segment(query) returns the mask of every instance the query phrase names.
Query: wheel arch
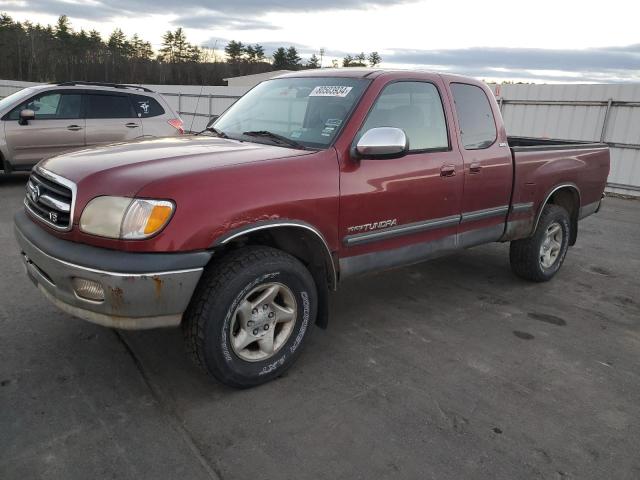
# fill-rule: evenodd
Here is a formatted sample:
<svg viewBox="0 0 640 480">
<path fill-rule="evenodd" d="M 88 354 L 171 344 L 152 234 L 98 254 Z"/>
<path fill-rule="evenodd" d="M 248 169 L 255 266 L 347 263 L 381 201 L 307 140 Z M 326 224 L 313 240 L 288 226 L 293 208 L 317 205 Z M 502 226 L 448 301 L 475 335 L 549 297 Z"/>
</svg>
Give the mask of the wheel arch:
<svg viewBox="0 0 640 480">
<path fill-rule="evenodd" d="M 316 323 L 322 327 L 326 327 L 328 320 L 328 291 L 337 289 L 338 274 L 334 258 L 327 242 L 320 231 L 306 222 L 294 220 L 284 220 L 280 221 L 267 221 L 244 226 L 228 233 L 215 240 L 212 246 L 215 251 L 223 251 L 240 247 L 250 244 L 272 246 L 288 253 L 302 261 L 311 273 L 317 286 L 319 303 Z"/>
<path fill-rule="evenodd" d="M 569 241 L 569 245 L 574 245 L 577 239 L 578 225 L 578 221 L 581 203 L 581 194 L 579 188 L 573 183 L 564 183 L 555 186 L 548 192 L 543 203 L 541 204 L 536 216 L 532 232 L 536 231 L 538 224 L 544 208 L 548 204 L 554 204 L 562 207 L 568 212 L 570 217 L 571 231 Z"/>
</svg>

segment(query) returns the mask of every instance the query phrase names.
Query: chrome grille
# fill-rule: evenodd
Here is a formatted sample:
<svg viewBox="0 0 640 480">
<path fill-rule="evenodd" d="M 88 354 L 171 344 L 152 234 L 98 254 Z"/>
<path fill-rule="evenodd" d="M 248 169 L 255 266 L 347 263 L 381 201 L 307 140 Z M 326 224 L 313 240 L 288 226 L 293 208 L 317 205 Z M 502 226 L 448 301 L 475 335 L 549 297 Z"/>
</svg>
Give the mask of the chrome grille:
<svg viewBox="0 0 640 480">
<path fill-rule="evenodd" d="M 40 220 L 50 226 L 59 230 L 69 230 L 71 226 L 73 211 L 75 186 L 72 182 L 40 168 L 37 168 L 33 170 L 27 183 L 26 192 L 25 204 L 28 210 Z"/>
</svg>

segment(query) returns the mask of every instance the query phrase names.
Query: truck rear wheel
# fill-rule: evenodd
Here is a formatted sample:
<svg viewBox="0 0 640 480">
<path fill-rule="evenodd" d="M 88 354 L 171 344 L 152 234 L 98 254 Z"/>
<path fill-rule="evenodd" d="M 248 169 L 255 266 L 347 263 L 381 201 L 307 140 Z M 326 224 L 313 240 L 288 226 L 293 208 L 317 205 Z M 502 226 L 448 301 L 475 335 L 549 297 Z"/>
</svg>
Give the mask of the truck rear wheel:
<svg viewBox="0 0 640 480">
<path fill-rule="evenodd" d="M 570 234 L 570 220 L 568 212 L 558 205 L 548 204 L 544 208 L 533 236 L 526 239 L 512 241 L 510 245 L 510 261 L 513 272 L 522 278 L 538 282 L 548 281 L 558 272 L 566 256 Z"/>
<path fill-rule="evenodd" d="M 310 273 L 300 261 L 286 253 L 270 247 L 247 247 L 230 253 L 205 272 L 183 319 L 183 328 L 187 349 L 197 365 L 224 384 L 238 388 L 246 388 L 262 384 L 279 376 L 291 366 L 299 354 L 311 328 L 314 324 L 317 308 L 317 297 L 316 286 Z"/>
</svg>

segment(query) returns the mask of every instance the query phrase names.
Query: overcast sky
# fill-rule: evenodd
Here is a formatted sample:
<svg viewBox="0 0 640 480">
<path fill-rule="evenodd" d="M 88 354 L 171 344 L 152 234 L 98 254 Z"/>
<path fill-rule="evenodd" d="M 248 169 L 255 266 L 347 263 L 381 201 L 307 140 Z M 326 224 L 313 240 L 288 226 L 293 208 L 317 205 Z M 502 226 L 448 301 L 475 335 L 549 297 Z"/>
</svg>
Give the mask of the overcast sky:
<svg viewBox="0 0 640 480">
<path fill-rule="evenodd" d="M 324 65 L 330 67 L 331 59 L 361 52 L 378 51 L 384 59 L 383 66 L 440 70 L 471 75 L 491 80 L 513 80 L 559 82 L 640 82 L 640 3 L 636 0 L 575 0 L 498 1 L 459 0 L 452 2 L 385 0 L 229 0 L 0 0 L 0 9 L 16 19 L 52 24 L 61 13 L 69 16 L 75 28 L 96 29 L 106 37 L 117 26 L 129 35 L 138 34 L 159 49 L 163 32 L 183 26 L 191 43 L 222 49 L 229 39 L 264 45 L 269 53 L 276 46 L 296 45 L 305 58 L 322 47 L 326 51 Z"/>
</svg>

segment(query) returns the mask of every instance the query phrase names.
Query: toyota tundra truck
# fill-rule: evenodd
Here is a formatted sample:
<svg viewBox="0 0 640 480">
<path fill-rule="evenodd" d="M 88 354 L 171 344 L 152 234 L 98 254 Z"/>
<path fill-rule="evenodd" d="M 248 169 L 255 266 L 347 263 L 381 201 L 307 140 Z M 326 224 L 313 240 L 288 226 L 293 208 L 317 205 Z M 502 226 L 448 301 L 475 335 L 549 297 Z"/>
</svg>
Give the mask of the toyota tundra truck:
<svg viewBox="0 0 640 480">
<path fill-rule="evenodd" d="M 322 69 L 288 74 L 260 83 L 199 134 L 101 146 L 52 157 L 35 166 L 27 184 L 24 208 L 15 215 L 15 233 L 28 275 L 46 298 L 70 315 L 119 330 L 182 326 L 189 354 L 204 371 L 227 385 L 240 388 L 255 386 L 281 375 L 297 358 L 313 326 L 327 327 L 329 295 L 342 281 L 359 274 L 412 264 L 489 242 L 510 242 L 510 263 L 515 275 L 534 282 L 548 281 L 559 271 L 569 247 L 576 243 L 579 220 L 598 211 L 609 170 L 609 150 L 604 144 L 507 137 L 495 96 L 484 83 L 467 77 L 423 72 L 351 69 Z"/>
</svg>

